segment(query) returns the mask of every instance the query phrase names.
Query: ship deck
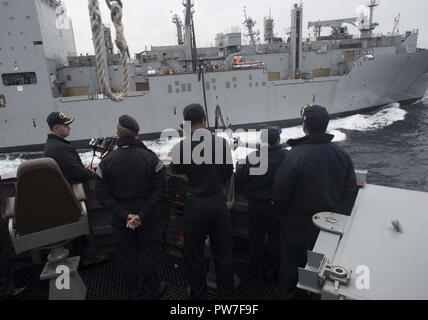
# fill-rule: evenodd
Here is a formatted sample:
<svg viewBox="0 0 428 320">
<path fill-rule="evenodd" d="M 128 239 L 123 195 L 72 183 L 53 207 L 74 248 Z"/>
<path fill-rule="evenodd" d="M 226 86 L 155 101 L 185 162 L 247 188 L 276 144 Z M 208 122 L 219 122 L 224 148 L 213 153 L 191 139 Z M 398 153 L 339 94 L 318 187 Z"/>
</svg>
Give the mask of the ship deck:
<svg viewBox="0 0 428 320">
<path fill-rule="evenodd" d="M 91 267 L 83 268 L 79 270 L 81 276 L 87 287 L 87 300 L 125 300 L 125 290 L 122 281 L 118 256 L 116 252 L 109 253 L 109 261 L 103 264 Z M 183 268 L 183 258 L 168 254 L 164 252 L 161 259 L 161 276 L 167 283 L 168 292 L 161 300 L 188 300 L 186 280 Z M 275 299 L 274 291 L 275 283 L 271 282 L 257 281 L 252 278 L 250 273 L 248 264 L 244 262 L 237 262 L 235 265 L 235 274 L 240 278 L 240 284 L 236 291 L 235 300 L 263 301 Z M 39 276 L 42 271 L 44 264 L 23 267 L 15 272 L 15 279 L 16 285 L 20 287 L 24 286 L 28 289 L 19 297 L 15 300 L 47 300 L 49 292 L 49 282 L 39 280 Z M 212 300 L 216 299 L 215 291 L 209 289 L 209 299 Z M 297 298 L 300 300 L 306 299 L 307 295 L 302 291 Z"/>
</svg>

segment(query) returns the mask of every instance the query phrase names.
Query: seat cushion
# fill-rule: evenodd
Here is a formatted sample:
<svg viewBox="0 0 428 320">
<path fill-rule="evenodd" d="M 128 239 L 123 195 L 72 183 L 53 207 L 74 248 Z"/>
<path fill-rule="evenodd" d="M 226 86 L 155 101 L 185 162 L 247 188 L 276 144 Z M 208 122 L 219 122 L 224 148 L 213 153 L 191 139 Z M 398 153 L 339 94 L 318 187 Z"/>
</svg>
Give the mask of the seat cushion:
<svg viewBox="0 0 428 320">
<path fill-rule="evenodd" d="M 16 233 L 22 236 L 72 223 L 79 221 L 81 214 L 81 209 L 72 188 L 64 178 L 56 162 L 52 159 L 37 159 L 24 162 L 18 169 L 17 180 L 15 215 L 15 221 Z"/>
</svg>

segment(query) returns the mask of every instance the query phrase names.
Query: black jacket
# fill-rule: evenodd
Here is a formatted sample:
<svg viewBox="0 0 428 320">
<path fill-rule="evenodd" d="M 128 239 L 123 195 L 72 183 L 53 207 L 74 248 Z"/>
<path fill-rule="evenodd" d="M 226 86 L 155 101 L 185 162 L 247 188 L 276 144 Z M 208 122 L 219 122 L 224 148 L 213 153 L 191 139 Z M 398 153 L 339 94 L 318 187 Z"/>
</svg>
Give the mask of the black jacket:
<svg viewBox="0 0 428 320">
<path fill-rule="evenodd" d="M 258 159 L 260 156 L 260 150 L 255 151 L 252 155 L 248 156 L 244 165 L 238 165 L 236 174 L 237 184 L 244 193 L 247 199 L 256 200 L 273 200 L 273 189 L 276 173 L 281 164 L 285 160 L 289 150 L 284 149 L 282 145 L 277 146 L 268 148 L 268 166 L 266 174 L 262 175 L 251 175 L 250 168 L 258 167 L 261 165 L 255 165 L 250 163 L 251 156 L 255 155 Z"/>
<path fill-rule="evenodd" d="M 156 155 L 145 146 L 141 141 L 131 138 L 122 138 L 118 140 L 118 149 L 110 153 L 106 158 L 102 160 L 97 170 L 97 198 L 104 207 L 113 213 L 113 223 L 125 227 L 128 215 L 133 214 L 139 215 L 143 225 L 155 215 L 157 205 L 162 198 L 165 179 L 165 171 L 163 165 Z"/>
<path fill-rule="evenodd" d="M 291 140 L 287 143 L 293 147 L 286 159 L 282 164 L 277 173 L 274 188 L 274 202 L 280 213 L 290 221 L 289 227 L 301 232 L 316 232 L 312 225 L 312 216 L 320 212 L 329 211 L 344 214 L 350 214 L 357 194 L 356 176 L 352 161 L 349 156 L 336 145 L 331 142 L 335 136 L 325 134 L 313 134 L 298 140 Z"/>
<path fill-rule="evenodd" d="M 186 175 L 189 181 L 186 184 L 186 191 L 198 196 L 203 196 L 203 197 L 215 195 L 224 192 L 226 184 L 233 174 L 233 165 L 230 147 L 224 139 L 210 134 L 212 138 L 211 145 L 206 144 L 208 150 L 203 150 L 207 152 L 213 151 L 208 158 L 208 154 L 202 153 L 209 159 L 201 164 L 195 164 L 193 157 L 190 157 L 195 148 L 201 148 L 205 145 L 204 139 L 197 141 L 191 141 L 187 138 L 173 147 L 172 154 L 173 158 L 172 169 L 174 173 Z M 188 142 L 189 150 L 185 147 Z M 190 160 L 186 163 L 186 156 Z"/>
<path fill-rule="evenodd" d="M 94 173 L 90 170 L 85 168 L 77 152 L 73 147 L 70 142 L 55 135 L 49 134 L 45 145 L 44 152 L 44 156 L 49 158 L 53 158 L 58 164 L 66 180 L 71 184 L 73 184 L 85 182 L 94 177 Z"/>
</svg>

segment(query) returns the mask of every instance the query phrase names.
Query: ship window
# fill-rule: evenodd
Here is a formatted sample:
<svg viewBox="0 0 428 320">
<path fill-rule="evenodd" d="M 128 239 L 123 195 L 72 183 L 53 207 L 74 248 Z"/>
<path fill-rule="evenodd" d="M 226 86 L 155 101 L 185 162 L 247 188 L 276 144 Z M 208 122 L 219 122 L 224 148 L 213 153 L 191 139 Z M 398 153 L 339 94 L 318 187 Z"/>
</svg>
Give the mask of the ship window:
<svg viewBox="0 0 428 320">
<path fill-rule="evenodd" d="M 67 81 L 71 81 L 72 80 L 71 75 L 67 75 L 66 78 Z"/>
<path fill-rule="evenodd" d="M 13 52 L 15 48 L 12 46 L 11 49 Z"/>
<path fill-rule="evenodd" d="M 180 93 L 180 88 L 176 88 L 175 91 L 176 93 Z"/>
<path fill-rule="evenodd" d="M 26 16 L 26 18 L 25 16 L 26 20 L 31 20 L 31 16 Z"/>
<path fill-rule="evenodd" d="M 207 81 L 206 84 L 206 90 L 210 90 L 210 82 Z"/>
<path fill-rule="evenodd" d="M 262 82 L 262 85 L 263 87 L 266 86 L 266 82 Z"/>
<path fill-rule="evenodd" d="M 235 78 L 234 76 L 232 79 L 233 82 L 236 82 L 237 80 L 236 76 Z"/>
<path fill-rule="evenodd" d="M 251 81 L 253 79 L 252 75 L 249 75 L 249 80 Z"/>
<path fill-rule="evenodd" d="M 254 86 L 253 85 L 250 81 L 249 86 L 250 87 Z"/>
<path fill-rule="evenodd" d="M 170 85 L 168 85 L 168 92 L 169 94 L 173 93 L 173 87 L 170 83 Z"/>
<path fill-rule="evenodd" d="M 237 84 L 234 84 L 234 88 L 237 89 Z"/>
<path fill-rule="evenodd" d="M 3 6 L 8 6 L 9 4 L 9 2 L 5 1 L 3 2 Z"/>
<path fill-rule="evenodd" d="M 216 90 L 216 85 L 214 85 L 213 88 L 213 90 Z"/>
<path fill-rule="evenodd" d="M 187 91 L 190 92 L 192 91 L 192 87 L 190 83 L 188 83 L 187 86 Z"/>
<path fill-rule="evenodd" d="M 11 36 L 13 34 L 10 32 L 8 32 L 8 35 Z"/>
<path fill-rule="evenodd" d="M 230 83 L 228 80 L 226 83 L 226 89 L 230 89 Z"/>
<path fill-rule="evenodd" d="M 211 81 L 212 83 L 216 83 L 216 79 L 214 78 L 212 78 Z"/>
<path fill-rule="evenodd" d="M 186 92 L 186 84 L 182 84 L 181 86 L 181 90 L 182 92 Z"/>
<path fill-rule="evenodd" d="M 180 85 L 179 81 L 175 81 L 175 86 L 179 86 Z"/>
<path fill-rule="evenodd" d="M 15 19 L 15 17 L 9 17 L 9 21 L 14 21 Z"/>
<path fill-rule="evenodd" d="M 36 84 L 37 80 L 36 73 L 32 72 L 27 72 L 25 73 L 16 73 L 2 74 L 2 78 L 4 86 L 12 86 L 29 85 Z"/>
<path fill-rule="evenodd" d="M 255 86 L 258 87 L 259 85 L 258 81 L 257 83 L 256 81 Z"/>
</svg>

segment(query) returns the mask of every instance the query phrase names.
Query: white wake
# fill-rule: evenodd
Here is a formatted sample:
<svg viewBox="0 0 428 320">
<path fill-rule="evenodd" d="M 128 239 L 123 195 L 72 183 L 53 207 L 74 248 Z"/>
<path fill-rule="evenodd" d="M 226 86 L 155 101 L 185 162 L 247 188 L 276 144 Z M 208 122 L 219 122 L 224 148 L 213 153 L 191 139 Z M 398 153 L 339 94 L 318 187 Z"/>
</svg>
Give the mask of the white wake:
<svg viewBox="0 0 428 320">
<path fill-rule="evenodd" d="M 328 132 L 335 136 L 334 141 L 337 142 L 346 141 L 347 138 L 344 130 L 351 131 L 359 131 L 363 132 L 370 131 L 379 130 L 391 125 L 396 122 L 404 120 L 407 113 L 405 110 L 401 109 L 399 103 L 394 103 L 384 108 L 373 114 L 365 115 L 358 114 L 351 116 L 330 121 Z M 241 143 L 239 148 L 234 152 L 234 160 L 244 159 L 253 149 L 249 149 L 242 146 L 247 145 L 254 145 L 260 143 L 260 133 L 251 132 L 247 133 L 237 133 L 233 134 L 233 138 L 239 137 Z M 11 154 L 9 155 L 0 155 L 0 175 L 6 175 L 15 174 L 20 164 L 25 161 L 25 154 L 21 155 Z M 180 141 L 179 137 L 169 140 L 144 141 L 146 145 L 163 159 L 167 158 L 173 146 Z M 295 139 L 304 136 L 302 126 L 295 126 L 297 127 L 285 128 L 281 136 L 281 143 L 285 143 L 290 139 Z M 92 160 L 93 152 L 81 152 L 80 156 L 84 165 L 89 165 Z M 95 158 L 94 164 L 99 163 L 99 159 Z M 229 139 L 228 134 L 223 134 L 222 136 Z"/>
</svg>

